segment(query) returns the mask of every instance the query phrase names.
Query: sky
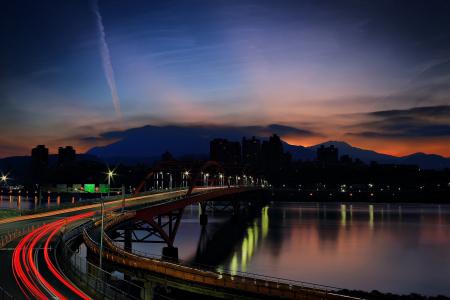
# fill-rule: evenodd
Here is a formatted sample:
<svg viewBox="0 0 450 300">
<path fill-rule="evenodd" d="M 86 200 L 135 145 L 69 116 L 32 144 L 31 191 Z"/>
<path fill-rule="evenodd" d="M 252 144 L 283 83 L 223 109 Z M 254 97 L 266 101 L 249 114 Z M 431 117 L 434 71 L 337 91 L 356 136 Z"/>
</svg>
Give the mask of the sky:
<svg viewBox="0 0 450 300">
<path fill-rule="evenodd" d="M 227 0 L 183 1 L 134 1 L 102 0 L 46 1 L 18 0 L 2 3 L 0 15 L 0 157 L 29 154 L 32 147 L 38 144 L 47 144 L 53 152 L 60 145 L 72 145 L 80 152 L 112 142 L 101 138 L 103 133 L 147 125 L 192 125 L 241 126 L 278 124 L 298 128 L 300 133 L 282 136 L 290 144 L 307 146 L 330 140 L 346 141 L 355 146 L 395 155 L 404 155 L 416 152 L 434 153 L 450 157 L 450 1 L 300 1 Z"/>
</svg>

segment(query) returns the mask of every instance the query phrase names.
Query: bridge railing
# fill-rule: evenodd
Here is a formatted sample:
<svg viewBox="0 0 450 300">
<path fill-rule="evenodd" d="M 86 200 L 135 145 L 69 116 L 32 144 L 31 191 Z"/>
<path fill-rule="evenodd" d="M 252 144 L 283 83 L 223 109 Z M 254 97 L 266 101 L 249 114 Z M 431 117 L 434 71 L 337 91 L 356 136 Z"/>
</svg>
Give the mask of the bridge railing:
<svg viewBox="0 0 450 300">
<path fill-rule="evenodd" d="M 3 248 L 13 241 L 20 237 L 25 235 L 37 228 L 46 224 L 46 222 L 43 222 L 39 225 L 29 225 L 24 228 L 20 229 L 19 229 L 5 233 L 0 236 L 0 249 Z M 0 300 L 12 300 L 16 299 L 1 286 L 0 287 Z"/>
<path fill-rule="evenodd" d="M 30 232 L 36 228 L 37 228 L 46 224 L 46 222 L 43 222 L 38 225 L 32 224 L 34 225 L 28 225 L 22 229 L 18 229 L 10 231 L 1 235 L 0 238 L 0 249 L 4 247 L 16 239 Z"/>
<path fill-rule="evenodd" d="M 173 277 L 202 284 L 210 284 L 216 287 L 229 288 L 253 293 L 298 299 L 307 295 L 309 299 L 332 299 L 334 295 L 336 299 L 341 299 L 345 296 L 337 295 L 338 289 L 327 287 L 322 285 L 310 284 L 305 282 L 301 282 L 266 276 L 257 276 L 247 273 L 235 274 L 231 274 L 210 269 L 205 269 L 181 264 L 178 262 L 165 261 L 160 259 L 143 257 L 139 255 L 125 251 L 122 249 L 110 249 L 115 247 L 106 241 L 104 242 L 109 246 L 103 250 L 104 255 L 111 260 L 117 262 L 134 267 L 141 267 L 160 274 L 165 277 Z M 92 239 L 90 246 L 95 243 Z"/>
<path fill-rule="evenodd" d="M 221 275 L 240 277 L 273 283 L 302 287 L 331 292 L 338 292 L 344 289 L 341 288 L 302 281 L 294 280 L 272 276 L 236 270 L 232 270 L 220 267 L 216 267 L 209 265 L 191 262 L 185 260 L 177 259 L 176 264 L 190 268 L 194 268 L 205 271 L 216 273 L 220 276 Z M 164 261 L 165 259 L 162 255 L 134 249 L 128 250 L 123 249 L 118 243 L 114 241 L 106 235 L 104 236 L 108 243 L 112 243 L 119 249 L 133 254 L 137 256 L 144 257 L 160 261 Z"/>
<path fill-rule="evenodd" d="M 0 286 L 0 300 L 14 300 L 15 298 Z"/>
<path fill-rule="evenodd" d="M 302 299 L 306 296 L 310 299 L 360 299 L 339 294 L 340 288 L 306 282 L 292 280 L 257 274 L 227 270 L 219 270 L 210 266 L 188 264 L 181 261 L 168 261 L 163 259 L 157 255 L 144 255 L 147 254 L 135 250 L 131 252 L 125 250 L 117 245 L 106 235 L 104 237 L 105 246 L 103 249 L 103 256 L 112 261 L 135 268 L 143 268 L 149 271 L 156 272 L 165 277 L 173 277 L 192 282 L 203 284 L 209 284 L 216 287 L 230 288 L 252 293 L 258 293 L 280 297 L 285 297 L 293 299 Z M 98 242 L 91 237 L 87 230 L 83 230 L 83 235 L 86 245 L 95 253 L 99 254 L 99 247 Z M 113 226 L 122 217 L 107 220 L 106 228 Z M 125 214 L 122 218 L 126 218 Z"/>
<path fill-rule="evenodd" d="M 78 207 L 93 204 L 98 204 L 102 202 L 107 203 L 113 201 L 122 199 L 122 195 L 120 194 L 118 195 L 113 195 L 109 196 L 86 199 L 82 199 L 74 203 L 70 202 L 63 202 L 58 205 L 45 207 L 37 207 L 29 209 L 23 209 L 15 208 L 16 211 L 20 211 L 21 215 L 30 215 L 40 213 L 53 211 L 62 209 Z M 170 189 L 166 189 L 154 190 L 143 192 L 137 195 L 133 194 L 126 194 L 124 195 L 126 199 L 133 197 L 140 196 L 148 196 L 162 193 L 167 192 L 186 190 L 186 187 L 177 187 Z"/>
<path fill-rule="evenodd" d="M 70 278 L 74 280 L 79 286 L 91 291 L 102 299 L 129 299 L 136 300 L 140 299 L 140 295 L 141 287 L 131 282 L 118 277 L 111 273 L 89 262 L 86 257 L 82 257 L 78 251 L 71 250 L 72 240 L 80 235 L 85 229 L 93 226 L 93 220 L 78 226 L 71 230 L 64 233 L 60 238 L 60 253 L 62 258 L 61 265 L 66 274 L 70 275 Z"/>
<path fill-rule="evenodd" d="M 215 267 L 210 265 L 195 263 L 188 261 L 180 259 L 176 260 L 176 264 L 190 268 L 196 268 L 203 271 L 207 271 L 215 273 L 219 275 L 224 275 L 240 277 L 273 283 L 282 284 L 293 286 L 296 286 L 331 292 L 338 292 L 344 289 L 341 288 L 303 281 L 294 280 L 272 276 L 248 272 L 244 272 L 237 270 L 232 270 L 224 268 Z M 126 251 L 135 255 L 161 261 L 166 260 L 163 256 L 155 253 L 151 253 L 134 249 L 128 250 L 123 249 L 119 244 L 106 235 L 104 237 L 108 244 L 114 244 L 114 246 L 123 251 Z"/>
</svg>

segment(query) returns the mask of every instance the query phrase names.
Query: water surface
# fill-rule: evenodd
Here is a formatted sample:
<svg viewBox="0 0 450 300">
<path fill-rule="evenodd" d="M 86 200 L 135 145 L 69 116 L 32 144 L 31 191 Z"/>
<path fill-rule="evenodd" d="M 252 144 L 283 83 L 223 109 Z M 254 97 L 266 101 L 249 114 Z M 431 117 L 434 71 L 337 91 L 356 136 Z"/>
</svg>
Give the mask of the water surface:
<svg viewBox="0 0 450 300">
<path fill-rule="evenodd" d="M 198 219 L 199 213 L 198 206 L 194 205 L 186 208 L 175 242 L 181 259 L 214 266 L 218 269 L 226 269 L 232 272 L 243 271 L 351 289 L 376 290 L 403 294 L 412 292 L 430 295 L 444 294 L 450 296 L 450 206 L 434 205 L 329 203 L 325 204 L 311 203 L 273 203 L 265 207 L 260 208 L 252 215 L 230 220 L 230 212 L 221 212 L 219 206 L 209 212 L 209 224 L 204 228 L 200 227 Z M 161 244 L 140 244 L 135 243 L 132 248 L 154 254 L 161 254 Z"/>
</svg>

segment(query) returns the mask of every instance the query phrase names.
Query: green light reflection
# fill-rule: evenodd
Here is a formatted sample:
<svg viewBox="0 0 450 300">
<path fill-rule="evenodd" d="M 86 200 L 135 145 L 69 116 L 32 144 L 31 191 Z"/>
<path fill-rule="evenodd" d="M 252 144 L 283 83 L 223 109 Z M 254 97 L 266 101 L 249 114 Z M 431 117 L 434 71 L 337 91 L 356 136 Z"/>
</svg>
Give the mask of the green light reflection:
<svg viewBox="0 0 450 300">
<path fill-rule="evenodd" d="M 232 275 L 236 275 L 239 269 L 245 272 L 248 264 L 253 256 L 259 244 L 267 237 L 269 229 L 269 218 L 268 211 L 269 207 L 265 206 L 261 211 L 261 221 L 259 225 L 258 219 L 254 219 L 254 221 L 246 228 L 245 236 L 242 241 L 241 247 L 237 247 L 235 251 L 231 260 L 229 269 L 230 269 Z"/>
</svg>

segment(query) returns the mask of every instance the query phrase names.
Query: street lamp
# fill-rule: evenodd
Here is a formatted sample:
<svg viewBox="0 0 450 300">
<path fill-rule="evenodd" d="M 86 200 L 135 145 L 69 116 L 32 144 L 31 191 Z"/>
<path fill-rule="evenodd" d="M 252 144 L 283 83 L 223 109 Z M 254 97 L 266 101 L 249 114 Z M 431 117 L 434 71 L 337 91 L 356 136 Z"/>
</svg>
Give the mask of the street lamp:
<svg viewBox="0 0 450 300">
<path fill-rule="evenodd" d="M 168 186 L 169 190 L 172 189 L 172 174 L 168 172 L 167 175 L 169 175 L 169 188 Z"/>
<path fill-rule="evenodd" d="M 116 175 L 113 170 L 108 170 L 107 174 L 108 184 L 108 198 L 110 195 L 110 189 L 111 179 L 114 178 L 112 177 Z"/>
<path fill-rule="evenodd" d="M 99 253 L 100 255 L 99 260 L 99 264 L 100 270 L 102 267 L 102 259 L 103 249 L 104 229 L 104 200 L 102 196 L 101 198 L 101 232 L 100 249 Z M 116 175 L 113 170 L 108 170 L 107 174 L 108 184 L 108 198 L 110 195 L 110 189 L 111 179 Z"/>
<path fill-rule="evenodd" d="M 6 184 L 8 180 L 9 179 L 7 175 L 3 174 L 2 174 L 0 178 L 0 182 L 1 181 L 3 186 L 6 186 Z"/>
<path fill-rule="evenodd" d="M 189 174 L 189 170 L 188 172 L 187 170 L 183 172 L 182 175 L 182 181 L 181 186 L 183 187 L 187 187 L 188 178 Z"/>
</svg>

